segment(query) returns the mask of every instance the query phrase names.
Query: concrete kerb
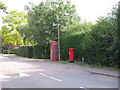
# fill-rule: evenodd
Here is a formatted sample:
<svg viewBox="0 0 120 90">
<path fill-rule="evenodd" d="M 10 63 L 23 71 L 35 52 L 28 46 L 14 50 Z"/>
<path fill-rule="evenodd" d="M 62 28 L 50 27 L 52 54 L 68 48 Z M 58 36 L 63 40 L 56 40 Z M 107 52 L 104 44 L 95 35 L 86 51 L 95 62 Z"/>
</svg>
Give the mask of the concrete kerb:
<svg viewBox="0 0 120 90">
<path fill-rule="evenodd" d="M 98 72 L 85 70 L 83 71 L 89 72 L 93 74 L 96 74 L 108 76 L 118 78 L 120 78 L 119 74 L 117 77 L 117 75 L 113 75 L 105 73 Z"/>
</svg>

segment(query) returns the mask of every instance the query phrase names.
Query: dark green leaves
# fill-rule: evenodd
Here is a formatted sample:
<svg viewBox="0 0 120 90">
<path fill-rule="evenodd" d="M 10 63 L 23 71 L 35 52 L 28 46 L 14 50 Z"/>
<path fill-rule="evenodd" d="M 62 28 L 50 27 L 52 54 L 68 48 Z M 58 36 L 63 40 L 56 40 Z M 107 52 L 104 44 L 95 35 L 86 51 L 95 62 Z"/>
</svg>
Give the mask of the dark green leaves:
<svg viewBox="0 0 120 90">
<path fill-rule="evenodd" d="M 29 27 L 31 27 L 31 31 L 33 36 L 33 40 L 37 43 L 42 44 L 46 44 L 50 43 L 50 40 L 56 40 L 57 38 L 58 27 L 57 26 L 53 26 L 53 22 L 55 24 L 60 24 L 60 27 L 66 26 L 76 22 L 80 20 L 81 19 L 75 17 L 78 17 L 76 13 L 74 12 L 76 11 L 74 6 L 72 5 L 71 4 L 71 3 L 67 1 L 58 0 L 56 1 L 50 1 L 42 2 L 37 6 L 32 7 L 32 10 L 28 10 L 28 19 Z"/>
</svg>

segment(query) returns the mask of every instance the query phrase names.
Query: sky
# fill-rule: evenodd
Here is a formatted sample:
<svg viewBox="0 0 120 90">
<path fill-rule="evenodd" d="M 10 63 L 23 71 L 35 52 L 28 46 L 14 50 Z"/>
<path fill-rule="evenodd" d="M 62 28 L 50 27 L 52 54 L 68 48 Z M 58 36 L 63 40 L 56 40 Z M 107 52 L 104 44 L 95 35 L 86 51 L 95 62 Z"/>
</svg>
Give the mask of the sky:
<svg viewBox="0 0 120 90">
<path fill-rule="evenodd" d="M 72 4 L 74 4 L 76 7 L 77 12 L 80 17 L 81 17 L 81 21 L 92 22 L 94 23 L 98 18 L 98 17 L 102 16 L 106 16 L 108 12 L 109 13 L 110 13 L 114 5 L 118 3 L 120 1 L 118 0 L 71 0 Z M 28 2 L 33 2 L 33 3 L 38 5 L 41 1 L 42 0 L 1 0 L 8 8 L 7 7 L 7 11 L 18 10 L 20 11 L 24 11 L 24 6 L 28 4 Z M 0 16 L 4 16 L 4 14 L 0 14 Z M 1 23 L 1 19 L 0 21 L 0 25 L 2 25 Z"/>
</svg>

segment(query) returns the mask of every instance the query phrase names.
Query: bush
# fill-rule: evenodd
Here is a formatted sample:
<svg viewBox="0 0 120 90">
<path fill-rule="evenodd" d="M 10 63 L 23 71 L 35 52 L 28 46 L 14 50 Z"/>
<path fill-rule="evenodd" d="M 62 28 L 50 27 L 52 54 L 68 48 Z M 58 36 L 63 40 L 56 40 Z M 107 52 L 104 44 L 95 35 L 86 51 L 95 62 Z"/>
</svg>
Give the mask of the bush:
<svg viewBox="0 0 120 90">
<path fill-rule="evenodd" d="M 4 54 L 8 54 L 8 50 L 3 50 L 2 53 Z"/>
<path fill-rule="evenodd" d="M 50 49 L 49 45 L 37 45 L 33 46 L 33 58 L 36 58 L 47 59 L 51 56 L 48 55 L 50 55 L 50 51 L 49 47 Z"/>
<path fill-rule="evenodd" d="M 21 56 L 31 58 L 33 57 L 33 47 L 31 46 L 21 46 L 18 48 L 14 49 L 15 54 Z"/>
<path fill-rule="evenodd" d="M 60 40 L 61 48 L 61 57 L 63 60 L 67 60 L 69 56 L 68 49 L 69 48 L 75 48 L 75 59 L 77 60 L 81 60 L 82 57 L 84 57 L 84 62 L 88 63 L 89 64 L 93 64 L 107 66 L 111 66 L 116 67 L 118 62 L 118 51 L 119 53 L 118 44 L 119 42 L 117 40 L 117 29 L 114 25 L 115 23 L 109 21 L 103 18 L 103 19 L 101 18 L 97 23 L 91 26 L 85 25 L 84 23 L 82 24 L 71 25 L 67 27 L 66 33 L 62 36 Z"/>
<path fill-rule="evenodd" d="M 40 58 L 40 51 L 39 47 L 41 47 L 39 45 L 35 45 L 33 48 L 33 58 Z"/>
<path fill-rule="evenodd" d="M 9 50 L 3 49 L 2 52 L 4 54 L 14 54 L 14 50 L 12 49 L 7 49 Z"/>
<path fill-rule="evenodd" d="M 14 54 L 14 50 L 13 49 L 9 49 L 8 52 L 8 54 Z"/>
<path fill-rule="evenodd" d="M 67 49 L 71 48 L 75 48 L 75 59 L 81 61 L 82 57 L 85 57 L 86 49 L 85 45 L 84 41 L 85 43 L 85 39 L 87 36 L 85 35 L 91 31 L 91 25 L 93 24 L 89 23 L 75 23 L 75 24 L 68 26 L 66 30 L 64 31 L 66 31 L 62 37 L 60 38 L 61 50 L 61 59 L 66 60 L 68 60 L 69 56 L 69 50 Z"/>
<path fill-rule="evenodd" d="M 28 58 L 32 58 L 33 56 L 33 46 L 29 46 L 28 48 L 28 52 L 27 56 Z"/>
<path fill-rule="evenodd" d="M 31 58 L 33 58 L 31 57 L 36 58 L 47 59 L 51 56 L 48 55 L 50 55 L 50 51 L 49 47 L 50 49 L 49 45 L 37 45 L 33 46 L 21 46 L 18 48 L 14 49 L 15 54 L 21 56 Z"/>
<path fill-rule="evenodd" d="M 69 48 L 75 48 L 75 58 L 76 60 L 80 60 L 83 59 L 81 58 L 85 56 L 84 55 L 85 51 L 83 47 L 84 47 L 83 43 L 85 35 L 80 33 L 73 33 L 75 34 L 68 35 L 61 37 L 61 42 L 60 40 L 61 44 L 60 42 L 61 46 L 61 59 L 66 60 L 68 60 L 69 56 Z"/>
</svg>

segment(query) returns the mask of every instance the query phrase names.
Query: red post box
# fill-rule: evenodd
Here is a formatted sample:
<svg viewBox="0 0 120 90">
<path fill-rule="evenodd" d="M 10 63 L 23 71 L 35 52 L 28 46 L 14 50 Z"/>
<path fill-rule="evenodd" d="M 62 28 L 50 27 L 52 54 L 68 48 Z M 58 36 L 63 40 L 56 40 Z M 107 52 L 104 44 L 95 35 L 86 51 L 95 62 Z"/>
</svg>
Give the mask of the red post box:
<svg viewBox="0 0 120 90">
<path fill-rule="evenodd" d="M 69 60 L 70 62 L 74 62 L 74 53 L 75 49 L 73 48 L 69 48 Z"/>
<path fill-rule="evenodd" d="M 52 41 L 51 44 L 50 57 L 51 60 L 55 60 L 55 61 L 59 60 L 59 56 L 58 47 L 58 42 L 56 41 Z"/>
</svg>

